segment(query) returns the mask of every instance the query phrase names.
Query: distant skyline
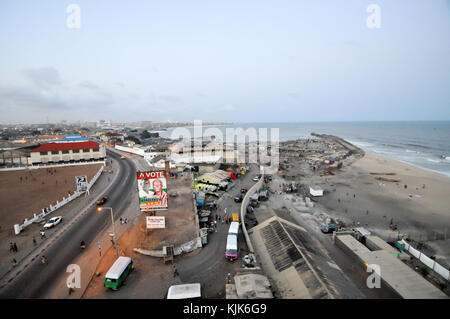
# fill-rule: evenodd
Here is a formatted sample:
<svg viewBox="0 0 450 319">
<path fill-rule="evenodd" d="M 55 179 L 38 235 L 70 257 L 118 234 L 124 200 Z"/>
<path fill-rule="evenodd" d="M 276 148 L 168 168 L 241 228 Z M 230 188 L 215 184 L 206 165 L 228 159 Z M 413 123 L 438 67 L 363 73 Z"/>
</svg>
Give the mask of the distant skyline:
<svg viewBox="0 0 450 319">
<path fill-rule="evenodd" d="M 254 122 L 310 122 L 450 120 L 450 0 L 398 0 L 394 1 L 328 0 L 257 0 L 212 2 L 202 0 L 144 1 L 77 0 L 65 1 L 39 0 L 1 0 L 0 8 L 0 123 L 42 123 L 66 120 L 70 122 L 106 119 L 118 122 L 152 121 L 157 122 L 187 122 L 195 120 L 249 123 Z M 367 28 L 367 7 L 373 3 L 381 8 L 381 29 Z M 81 22 L 79 30 L 67 27 L 67 7 L 73 3 L 79 5 Z"/>
</svg>

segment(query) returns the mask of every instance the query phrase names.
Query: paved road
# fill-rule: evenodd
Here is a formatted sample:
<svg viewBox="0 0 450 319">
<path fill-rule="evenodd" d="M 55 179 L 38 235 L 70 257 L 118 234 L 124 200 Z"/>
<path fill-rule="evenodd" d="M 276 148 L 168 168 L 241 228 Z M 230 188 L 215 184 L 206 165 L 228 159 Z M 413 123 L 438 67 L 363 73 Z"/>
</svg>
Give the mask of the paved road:
<svg viewBox="0 0 450 319">
<path fill-rule="evenodd" d="M 79 244 L 82 239 L 90 246 L 95 236 L 109 227 L 111 222 L 109 213 L 96 213 L 96 207 L 93 207 L 65 232 L 49 247 L 42 253 L 48 258 L 48 264 L 41 264 L 39 257 L 33 262 L 16 278 L 0 291 L 0 298 L 9 298 L 13 299 L 28 298 L 40 298 L 49 293 L 50 290 L 58 284 L 54 279 L 59 277 L 66 273 L 66 267 L 74 261 L 80 254 Z M 135 179 L 135 166 L 129 161 L 120 160 L 118 155 L 108 151 L 108 155 L 118 161 L 120 166 L 120 170 L 119 175 L 110 191 L 108 195 L 110 199 L 106 206 L 112 207 L 115 214 L 115 218 L 119 218 L 124 206 L 128 204 L 127 200 L 135 189 L 134 185 Z"/>
<path fill-rule="evenodd" d="M 233 275 L 238 271 L 242 264 L 241 260 L 247 252 L 246 241 L 241 231 L 238 236 L 239 260 L 234 262 L 227 261 L 224 256 L 229 224 L 218 222 L 217 232 L 208 235 L 208 244 L 196 255 L 183 257 L 175 259 L 182 283 L 191 283 L 198 282 L 202 283 L 203 292 L 204 298 L 224 298 L 224 291 L 227 273 Z M 233 212 L 240 212 L 241 203 L 234 203 L 234 196 L 240 192 L 241 186 L 246 186 L 248 189 L 256 183 L 251 180 L 258 170 L 254 169 L 239 179 L 235 180 L 233 188 L 225 193 L 226 199 L 220 200 L 217 210 L 213 213 L 225 217 L 224 209 L 227 208 L 227 216 L 230 217 Z"/>
</svg>

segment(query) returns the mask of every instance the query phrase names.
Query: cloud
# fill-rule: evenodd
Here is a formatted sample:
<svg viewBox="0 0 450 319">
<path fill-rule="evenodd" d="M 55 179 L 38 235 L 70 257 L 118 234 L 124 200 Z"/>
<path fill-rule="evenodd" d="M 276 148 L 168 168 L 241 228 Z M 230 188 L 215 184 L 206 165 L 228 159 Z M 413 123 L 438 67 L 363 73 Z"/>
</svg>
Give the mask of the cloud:
<svg viewBox="0 0 450 319">
<path fill-rule="evenodd" d="M 48 89 L 52 87 L 61 85 L 63 82 L 60 76 L 58 71 L 54 68 L 50 67 L 43 67 L 38 69 L 25 69 L 23 72 L 34 84 L 40 88 Z"/>
<path fill-rule="evenodd" d="M 182 99 L 177 96 L 173 95 L 160 95 L 159 98 L 160 99 L 167 102 L 172 103 L 177 103 L 182 102 Z"/>
<path fill-rule="evenodd" d="M 100 88 L 100 87 L 90 82 L 86 81 L 79 83 L 80 87 L 81 87 L 93 90 L 99 90 Z"/>
</svg>

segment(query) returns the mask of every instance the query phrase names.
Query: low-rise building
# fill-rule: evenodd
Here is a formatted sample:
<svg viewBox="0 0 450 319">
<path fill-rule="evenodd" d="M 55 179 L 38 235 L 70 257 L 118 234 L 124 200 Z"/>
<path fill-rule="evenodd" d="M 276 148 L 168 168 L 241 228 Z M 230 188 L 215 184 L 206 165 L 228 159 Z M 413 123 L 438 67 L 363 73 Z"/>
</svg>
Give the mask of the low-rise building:
<svg viewBox="0 0 450 319">
<path fill-rule="evenodd" d="M 84 141 L 82 142 L 63 142 L 42 144 L 38 147 L 30 150 L 30 156 L 28 159 L 28 164 L 31 165 L 51 163 L 59 163 L 80 161 L 103 160 L 106 156 L 106 151 L 104 146 L 94 141 Z"/>
</svg>

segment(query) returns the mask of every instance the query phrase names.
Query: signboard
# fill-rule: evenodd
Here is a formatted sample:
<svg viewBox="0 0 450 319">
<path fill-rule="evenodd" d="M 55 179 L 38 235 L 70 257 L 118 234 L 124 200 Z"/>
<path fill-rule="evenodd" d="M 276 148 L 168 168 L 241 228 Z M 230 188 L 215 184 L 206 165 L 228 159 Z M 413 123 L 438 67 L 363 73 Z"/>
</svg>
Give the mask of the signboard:
<svg viewBox="0 0 450 319">
<path fill-rule="evenodd" d="M 140 211 L 164 210 L 168 210 L 168 204 L 167 183 L 165 173 L 164 171 L 148 171 L 144 172 L 137 172 L 138 190 Z"/>
<path fill-rule="evenodd" d="M 161 228 L 165 228 L 165 217 L 163 216 L 147 216 L 147 229 Z"/>
<path fill-rule="evenodd" d="M 87 189 L 87 176 L 77 176 L 75 177 L 76 181 L 77 191 L 79 192 L 86 191 Z"/>
</svg>

